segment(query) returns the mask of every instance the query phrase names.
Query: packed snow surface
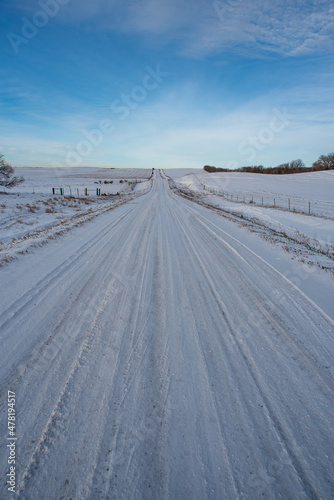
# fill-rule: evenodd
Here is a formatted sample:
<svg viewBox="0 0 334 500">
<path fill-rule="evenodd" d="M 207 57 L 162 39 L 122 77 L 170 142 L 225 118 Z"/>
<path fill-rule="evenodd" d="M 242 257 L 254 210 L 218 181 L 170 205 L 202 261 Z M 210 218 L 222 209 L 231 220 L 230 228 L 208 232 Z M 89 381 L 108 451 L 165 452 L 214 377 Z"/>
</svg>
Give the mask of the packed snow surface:
<svg viewBox="0 0 334 500">
<path fill-rule="evenodd" d="M 7 390 L 16 392 L 17 455 L 16 472 L 17 497 L 25 500 L 46 499 L 259 499 L 333 499 L 334 401 L 333 397 L 334 321 L 321 307 L 321 289 L 333 294 L 333 278 L 307 272 L 298 262 L 292 265 L 294 276 L 305 274 L 304 282 L 320 292 L 316 301 L 281 269 L 292 264 L 286 254 L 217 213 L 172 192 L 164 173 L 155 172 L 151 189 L 103 214 L 0 268 L 2 288 L 0 319 L 2 352 L 1 375 L 1 435 L 7 439 Z M 11 498 L 6 481 L 8 453 L 4 445 L 1 454 L 2 487 L 1 498 Z"/>
</svg>

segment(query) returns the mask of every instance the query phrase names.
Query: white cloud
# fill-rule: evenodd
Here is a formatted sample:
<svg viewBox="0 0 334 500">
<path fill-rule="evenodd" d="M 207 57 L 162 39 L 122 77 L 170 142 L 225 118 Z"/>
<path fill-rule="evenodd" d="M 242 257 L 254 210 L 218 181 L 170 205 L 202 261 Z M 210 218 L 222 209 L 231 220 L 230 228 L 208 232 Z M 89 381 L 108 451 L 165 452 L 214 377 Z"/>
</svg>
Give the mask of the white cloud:
<svg viewBox="0 0 334 500">
<path fill-rule="evenodd" d="M 293 4 L 289 1 L 273 2 L 266 0 L 260 3 L 243 0 L 236 2 L 225 0 L 217 4 L 223 6 L 233 4 L 227 11 L 222 8 L 225 15 L 220 15 L 221 10 L 217 9 L 214 15 L 204 18 L 198 28 L 198 35 L 196 39 L 193 37 L 187 41 L 186 48 L 182 50 L 185 55 L 201 57 L 215 51 L 230 50 L 232 49 L 248 55 L 255 55 L 277 53 L 287 55 L 299 55 L 322 51 L 328 52 L 333 46 L 333 34 L 334 10 L 329 1 L 318 2 L 316 6 L 310 7 L 300 1 Z"/>
<path fill-rule="evenodd" d="M 328 52 L 333 49 L 334 6 L 330 0 L 319 0 L 310 4 L 301 1 L 281 0 L 277 2 L 270 0 L 214 0 L 210 2 L 203 0 L 192 2 L 187 0 L 112 0 L 72 0 L 62 7 L 55 20 L 67 23 L 78 24 L 84 22 L 90 31 L 110 30 L 155 37 L 155 43 L 177 42 L 181 53 L 189 57 L 203 57 L 214 52 L 232 50 L 257 56 L 266 53 L 278 53 L 288 55 L 303 55 L 325 50 Z M 11 8 L 19 8 L 31 16 L 40 7 L 34 2 L 21 1 Z"/>
</svg>

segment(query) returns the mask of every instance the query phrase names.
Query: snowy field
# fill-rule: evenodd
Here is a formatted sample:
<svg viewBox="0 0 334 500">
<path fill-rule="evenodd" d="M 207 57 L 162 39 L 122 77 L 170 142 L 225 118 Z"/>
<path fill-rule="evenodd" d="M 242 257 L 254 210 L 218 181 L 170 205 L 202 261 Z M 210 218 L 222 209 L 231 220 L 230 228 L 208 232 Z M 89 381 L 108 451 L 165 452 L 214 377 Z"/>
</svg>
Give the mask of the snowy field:
<svg viewBox="0 0 334 500">
<path fill-rule="evenodd" d="M 196 191 L 203 191 L 205 188 L 223 196 L 234 201 L 250 203 L 260 206 L 273 206 L 288 211 L 290 199 L 290 211 L 309 213 L 309 208 L 311 214 L 334 219 L 334 171 L 327 171 L 285 175 L 277 175 L 242 173 L 208 173 L 202 170 L 182 172 L 182 169 L 166 169 L 165 173 L 172 178 L 180 182 L 187 187 Z"/>
<path fill-rule="evenodd" d="M 25 182 L 15 188 L 15 193 L 28 194 L 52 194 L 52 188 L 64 188 L 64 195 L 83 196 L 87 187 L 89 196 L 96 194 L 96 188 L 101 188 L 101 191 L 107 194 L 114 194 L 128 188 L 127 184 L 131 182 L 143 182 L 148 180 L 152 171 L 151 169 L 115 169 L 86 167 L 68 168 L 54 168 L 23 167 L 15 169 L 15 175 L 21 175 L 25 178 Z"/>
<path fill-rule="evenodd" d="M 54 197 L 48 192 L 56 179 L 65 179 L 73 191 L 107 178 L 80 171 L 74 174 L 35 181 L 2 198 L 25 204 L 25 208 L 5 209 L 4 241 L 10 233 L 10 216 L 14 222 L 21 211 L 31 219 L 33 232 L 10 239 L 11 251 L 21 250 L 1 266 L 0 336 L 3 355 L 0 367 L 0 430 L 4 443 L 11 443 L 12 450 L 3 445 L 0 453 L 1 499 L 35 500 L 148 499 L 175 500 L 334 499 L 334 362 L 334 279 L 328 267 L 332 261 L 330 251 L 325 255 L 326 231 L 313 244 L 306 225 L 314 216 L 236 203 L 202 189 L 200 178 L 210 179 L 207 174 L 189 172 L 185 175 L 159 171 L 138 172 L 143 182 L 111 196 Z M 8 456 L 15 456 L 15 496 L 7 490 Z M 44 225 L 47 217 L 67 217 L 68 230 L 62 232 Z M 24 251 L 23 242 L 39 232 L 41 239 Z M 298 243 L 294 236 L 303 219 L 306 228 Z M 330 216 L 314 217 L 317 221 L 332 224 Z M 16 402 L 8 406 L 8 390 Z M 45 209 L 54 205 L 54 214 L 45 213 Z M 33 202 L 41 208 L 30 213 Z M 176 182 L 168 180 L 165 174 L 174 175 Z M 278 232 L 277 223 L 286 229 Z M 120 180 L 116 171 L 112 180 Z"/>
<path fill-rule="evenodd" d="M 220 209 L 244 225 L 249 227 L 254 231 L 258 231 L 262 236 L 280 243 L 285 249 L 304 262 L 315 264 L 333 273 L 334 269 L 334 172 L 330 171 L 307 173 L 292 175 L 274 175 L 239 173 L 208 173 L 201 171 L 187 173 L 183 176 L 181 170 L 165 170 L 166 175 L 174 179 L 177 186 L 188 191 L 201 199 L 201 202 Z M 311 200 L 311 214 L 308 213 L 308 200 Z M 267 200 L 273 200 L 267 206 L 262 206 L 262 198 L 265 205 Z M 288 207 L 288 200 L 290 200 L 290 211 Z"/>
<path fill-rule="evenodd" d="M 6 192 L 0 193 L 0 264 L 9 260 L 18 252 L 25 252 L 31 244 L 39 244 L 46 241 L 55 233 L 63 232 L 76 224 L 83 222 L 125 200 L 130 196 L 143 192 L 150 187 L 149 178 L 151 174 L 151 169 L 112 169 L 84 168 L 41 168 L 24 167 L 15 169 L 15 174 L 25 177 L 25 182 Z M 102 195 L 97 196 L 97 188 Z M 60 188 L 64 190 L 60 196 Z M 53 196 L 53 187 L 56 191 Z"/>
</svg>

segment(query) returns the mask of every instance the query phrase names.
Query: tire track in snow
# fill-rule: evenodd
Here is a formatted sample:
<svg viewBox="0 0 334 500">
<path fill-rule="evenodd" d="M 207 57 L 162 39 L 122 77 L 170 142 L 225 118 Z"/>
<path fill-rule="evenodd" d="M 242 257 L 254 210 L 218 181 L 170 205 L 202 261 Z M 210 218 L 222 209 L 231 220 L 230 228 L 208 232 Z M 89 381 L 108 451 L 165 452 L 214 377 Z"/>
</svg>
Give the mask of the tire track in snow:
<svg viewBox="0 0 334 500">
<path fill-rule="evenodd" d="M 266 390 L 266 385 L 258 370 L 256 370 L 256 364 L 249 351 L 246 350 L 236 334 L 238 330 L 235 325 L 234 319 L 230 316 L 224 304 L 223 303 L 205 263 L 200 256 L 196 246 L 196 241 L 191 238 L 189 229 L 183 223 L 183 219 L 180 219 L 179 212 L 175 211 L 174 216 L 179 219 L 179 224 L 183 229 L 192 251 L 206 277 L 214 297 L 219 305 L 222 314 L 227 324 L 232 343 L 234 343 L 244 360 L 250 376 L 254 381 L 263 402 L 268 412 L 268 416 L 276 429 L 281 441 L 283 442 L 292 462 L 302 481 L 305 487 L 305 492 L 308 498 L 318 498 L 317 488 L 313 486 L 318 482 L 311 469 L 302 458 L 303 454 L 302 450 L 297 445 L 287 424 L 284 425 L 277 416 L 278 412 Z M 327 385 L 331 392 L 333 392 L 333 380 L 330 386 L 328 381 L 321 378 L 319 379 Z M 230 244 L 220 238 L 222 244 L 231 250 Z M 305 357 L 304 353 L 301 352 L 298 346 L 294 342 L 294 347 L 297 348 L 300 354 Z M 285 339 L 291 342 L 291 338 L 285 336 Z M 320 377 L 316 370 L 313 370 L 315 374 Z M 240 259 L 245 262 L 244 257 L 240 256 Z M 238 255 L 233 247 L 232 252 Z M 308 480 L 311 476 L 312 481 Z M 319 369 L 319 366 L 315 367 Z"/>
<path fill-rule="evenodd" d="M 51 286 L 56 287 L 55 282 L 61 277 L 68 272 L 79 259 L 84 257 L 89 251 L 93 250 L 105 240 L 106 236 L 112 231 L 114 227 L 122 221 L 124 217 L 128 217 L 135 208 L 136 207 L 131 207 L 126 213 L 119 216 L 113 224 L 106 228 L 105 227 L 98 233 L 94 239 L 90 240 L 79 249 L 79 253 L 76 253 L 64 261 L 55 269 L 40 281 L 28 292 L 7 309 L 0 314 L 0 328 L 5 328 L 8 321 L 16 314 L 20 313 L 22 308 L 24 307 L 28 308 L 35 299 L 40 296 L 42 291 Z M 92 253 L 91 258 L 94 253 Z"/>
<path fill-rule="evenodd" d="M 96 270 L 88 267 L 96 255 L 97 247 L 102 253 L 110 244 L 108 238 L 122 221 L 131 215 L 135 207 L 131 206 L 111 224 L 105 227 L 74 253 L 34 285 L 31 289 L 18 299 L 0 315 L 0 330 L 8 331 L 7 337 L 3 337 L 3 347 L 6 351 L 6 340 L 12 342 L 12 333 L 25 329 L 25 321 L 37 307 L 41 307 L 49 301 L 53 301 L 54 294 L 59 295 L 59 290 L 62 286 L 62 282 L 67 279 L 68 275 L 76 275 L 74 278 L 77 296 L 75 300 L 72 296 L 65 306 L 64 317 L 75 305 L 75 301 L 81 301 L 80 295 L 84 292 L 85 287 L 89 287 Z M 29 353 L 29 359 L 23 359 L 20 365 L 16 367 L 14 373 L 10 371 L 3 365 L 2 378 L 2 387 L 7 386 L 9 379 L 14 387 L 25 375 L 27 370 L 31 368 L 38 359 L 43 356 L 49 359 L 53 354 L 46 354 L 46 350 L 50 350 L 50 337 L 48 336 L 42 345 Z M 81 280 L 80 275 L 85 264 L 87 278 L 81 291 L 78 285 Z M 56 330 L 62 330 L 62 321 L 55 318 L 54 322 Z M 55 352 L 65 340 L 65 336 L 62 332 L 61 337 L 55 346 Z"/>
<path fill-rule="evenodd" d="M 151 231 L 141 237 L 146 246 L 141 253 L 146 258 L 140 264 L 141 276 L 137 287 L 138 293 L 138 300 L 131 315 L 128 331 L 134 333 L 130 336 L 123 335 L 118 357 L 113 389 L 110 397 L 111 403 L 109 421 L 103 441 L 102 453 L 93 482 L 94 494 L 102 498 L 126 498 L 135 494 L 143 495 L 147 498 L 165 497 L 163 491 L 167 472 L 164 466 L 163 452 L 165 409 L 169 384 L 167 358 L 164 354 L 166 347 L 162 345 L 153 357 L 152 350 L 156 344 L 160 328 L 152 328 L 149 324 L 149 318 L 158 316 L 163 324 L 164 313 L 164 305 L 160 303 L 160 312 L 155 311 L 154 282 L 157 281 L 159 288 L 164 280 L 160 258 L 155 263 L 155 243 L 152 237 L 156 233 L 152 228 L 159 223 L 152 208 L 147 221 Z M 150 470 L 145 465 L 145 459 L 149 454 L 151 462 Z M 145 303 L 149 297 L 150 309 L 145 316 Z M 148 383 L 147 373 L 151 373 L 152 380 Z M 142 401 L 141 393 L 144 389 L 145 401 Z M 135 406 L 137 410 L 133 412 L 131 406 Z M 162 253 L 161 243 L 158 255 Z M 159 449 L 154 448 L 159 441 Z M 135 391 L 136 401 L 132 400 Z M 103 476 L 101 470 L 107 471 Z M 109 429 L 113 430 L 111 436 Z M 156 356 L 160 361 L 156 362 Z"/>
<path fill-rule="evenodd" d="M 295 307 L 294 316 L 289 318 L 291 323 L 294 319 L 296 325 L 312 323 L 313 330 L 316 331 L 318 327 L 318 323 L 312 320 L 308 314 L 304 305 L 305 301 L 310 303 L 311 307 L 316 309 L 319 315 L 319 319 L 323 322 L 324 320 L 332 325 L 331 331 L 322 330 L 326 341 L 331 340 L 334 329 L 334 322 L 312 301 L 285 277 L 262 259 L 251 251 L 240 242 L 218 227 L 206 218 L 195 212 L 187 206 L 186 210 L 195 215 L 196 219 L 206 232 L 213 235 L 217 241 L 217 247 L 223 245 L 232 251 L 235 256 L 240 259 L 242 263 L 248 262 L 248 267 L 251 266 L 251 275 L 254 279 L 259 275 L 268 286 L 272 287 L 275 282 L 275 300 L 277 300 L 277 290 L 281 291 L 280 296 L 284 298 L 283 303 L 286 308 L 290 303 L 294 303 Z M 255 288 L 250 278 L 249 269 L 248 272 L 247 283 L 243 278 L 242 285 L 244 289 L 248 285 L 249 297 L 253 302 L 253 306 L 261 311 L 263 317 L 267 319 L 269 323 L 272 322 L 275 315 L 277 320 L 275 327 L 279 329 L 280 334 L 284 337 L 286 342 L 290 343 L 300 354 L 312 369 L 315 376 L 333 393 L 333 376 L 329 370 L 331 363 L 327 350 L 327 346 L 325 344 L 322 353 L 316 352 L 312 353 L 306 345 L 302 343 L 300 339 L 293 338 L 287 334 L 288 325 L 281 316 L 279 316 L 275 310 L 275 305 L 271 298 L 272 294 L 268 296 L 260 290 Z M 241 250 L 245 253 L 245 257 L 235 248 L 231 248 L 231 244 L 226 241 L 226 237 L 233 240 L 239 244 Z M 234 276 L 234 283 L 232 287 L 228 282 L 225 286 L 230 286 L 231 293 L 236 280 L 241 280 L 242 269 L 240 266 L 240 272 Z M 242 305 L 241 296 L 235 298 L 240 301 L 240 306 Z M 269 302 L 271 303 L 271 311 L 267 309 Z M 320 355 L 322 359 L 322 366 L 320 366 L 319 361 Z M 295 318 L 297 312 L 299 315 L 298 322 Z M 272 342 L 272 348 L 276 347 Z M 223 236 L 219 236 L 219 231 Z M 265 303 L 266 307 L 261 304 Z"/>
<path fill-rule="evenodd" d="M 330 378 L 320 368 L 326 346 L 333 353 L 333 344 L 326 329 L 331 323 L 285 279 L 222 229 L 211 222 L 205 209 L 194 210 L 169 190 L 166 182 L 157 177 L 151 192 L 115 213 L 96 220 L 94 234 L 102 236 L 95 241 L 79 227 L 83 240 L 78 246 L 78 259 L 63 258 L 67 268 L 52 279 L 52 270 L 36 281 L 44 284 L 39 298 L 36 286 L 37 312 L 47 306 L 48 318 L 37 318 L 35 334 L 32 320 L 27 326 L 34 349 L 42 345 L 43 329 L 61 311 L 61 317 L 53 325 L 54 341 L 64 339 L 50 357 L 41 359 L 34 353 L 35 366 L 25 366 L 25 377 L 16 380 L 20 411 L 19 472 L 25 474 L 21 499 L 96 498 L 195 498 L 329 498 L 334 491 L 332 473 L 327 464 L 333 448 L 331 403 L 328 399 Z M 28 315 L 29 292 L 24 293 L 25 301 L 16 303 L 14 321 L 5 324 L 7 336 L 11 325 L 19 325 Z M 267 306 L 264 300 L 274 284 L 292 303 Z M 23 358 L 13 357 L 12 364 L 14 370 Z M 248 324 L 249 315 L 255 311 L 258 318 Z M 32 354 L 27 344 L 22 354 Z"/>
<path fill-rule="evenodd" d="M 64 391 L 60 400 L 60 406 L 58 405 L 51 416 L 49 420 L 48 430 L 44 433 L 45 439 L 40 444 L 31 465 L 30 470 L 34 470 L 41 458 L 46 459 L 44 452 L 45 450 L 45 441 L 49 442 L 50 434 L 54 428 L 63 428 L 64 426 L 58 423 L 65 418 L 64 415 L 65 408 L 63 402 L 66 398 L 66 395 L 75 392 L 70 388 L 76 384 L 74 384 L 75 378 L 78 378 L 77 371 L 81 368 L 80 357 L 79 358 L 79 362 L 72 371 L 70 377 L 71 385 L 68 380 L 66 386 L 66 391 Z M 128 251 L 124 252 L 121 248 L 119 262 L 115 262 L 116 267 L 119 268 L 122 262 L 128 263 L 127 262 L 131 261 L 130 257 L 132 246 L 127 244 Z M 79 490 L 87 492 L 87 484 L 84 488 L 83 484 Z M 125 295 L 121 302 L 127 304 Z M 83 345 L 84 352 L 87 352 L 87 345 Z M 138 238 L 141 237 L 140 229 L 137 229 L 138 234 Z M 145 230 L 149 235 L 146 222 L 145 223 Z M 58 435 L 53 435 L 53 442 L 57 436 Z M 143 249 L 143 255 L 147 254 L 146 253 L 145 249 Z M 60 412 L 60 408 L 62 408 L 62 413 Z M 144 219 L 146 218 L 144 212 Z M 146 241 L 144 237 L 143 241 Z M 122 328 L 124 329 L 124 324 Z M 38 468 L 40 468 L 39 464 Z"/>
<path fill-rule="evenodd" d="M 71 398 L 71 394 L 75 393 L 73 389 L 77 383 L 77 379 L 80 379 L 82 372 L 88 364 L 89 357 L 92 352 L 94 345 L 98 344 L 97 331 L 100 335 L 99 339 L 101 344 L 101 338 L 100 317 L 104 312 L 108 303 L 116 288 L 120 286 L 121 279 L 121 275 L 118 271 L 118 278 L 111 272 L 111 280 L 107 287 L 105 294 L 99 304 L 95 304 L 94 308 L 97 312 L 93 319 L 92 324 L 78 354 L 74 357 L 74 362 L 62 390 L 57 398 L 58 402 L 54 407 L 39 441 L 35 446 L 35 450 L 26 471 L 24 478 L 22 488 L 27 482 L 27 480 L 43 462 L 48 449 L 57 438 L 60 431 L 65 429 L 65 425 L 67 412 L 67 403 Z M 115 260 L 116 267 L 120 267 L 123 262 L 127 262 L 129 258 L 131 245 L 127 244 L 128 251 L 120 250 L 118 256 Z M 123 214 L 112 226 L 113 229 L 124 216 Z M 100 264 L 95 262 L 95 266 L 93 270 L 92 275 L 96 274 L 96 268 Z M 101 281 L 97 280 L 97 283 L 101 285 Z M 122 291 L 124 295 L 124 287 L 122 286 Z M 128 241 L 132 236 L 127 236 Z M 104 246 L 108 247 L 108 242 Z M 107 258 L 104 254 L 103 259 Z M 132 207 L 129 212 L 133 211 Z M 55 366 L 52 371 L 55 371 Z"/>
</svg>

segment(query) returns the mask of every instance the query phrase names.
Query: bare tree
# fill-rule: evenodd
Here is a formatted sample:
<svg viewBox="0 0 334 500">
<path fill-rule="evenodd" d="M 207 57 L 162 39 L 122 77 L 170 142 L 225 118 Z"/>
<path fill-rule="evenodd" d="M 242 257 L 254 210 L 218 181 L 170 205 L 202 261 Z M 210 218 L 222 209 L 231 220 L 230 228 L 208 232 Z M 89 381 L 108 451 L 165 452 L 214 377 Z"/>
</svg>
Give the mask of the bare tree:
<svg viewBox="0 0 334 500">
<path fill-rule="evenodd" d="M 313 169 L 316 170 L 325 170 L 334 169 L 334 153 L 331 153 L 327 155 L 328 156 L 322 155 L 320 156 L 317 161 L 312 164 Z"/>
<path fill-rule="evenodd" d="M 305 164 L 304 163 L 301 159 L 297 159 L 297 160 L 290 161 L 289 168 L 293 170 L 303 169 L 305 168 Z"/>
<path fill-rule="evenodd" d="M 2 186 L 7 188 L 11 188 L 21 183 L 25 180 L 23 176 L 14 176 L 14 168 L 4 159 L 4 155 L 0 154 L 0 186 Z"/>
</svg>

